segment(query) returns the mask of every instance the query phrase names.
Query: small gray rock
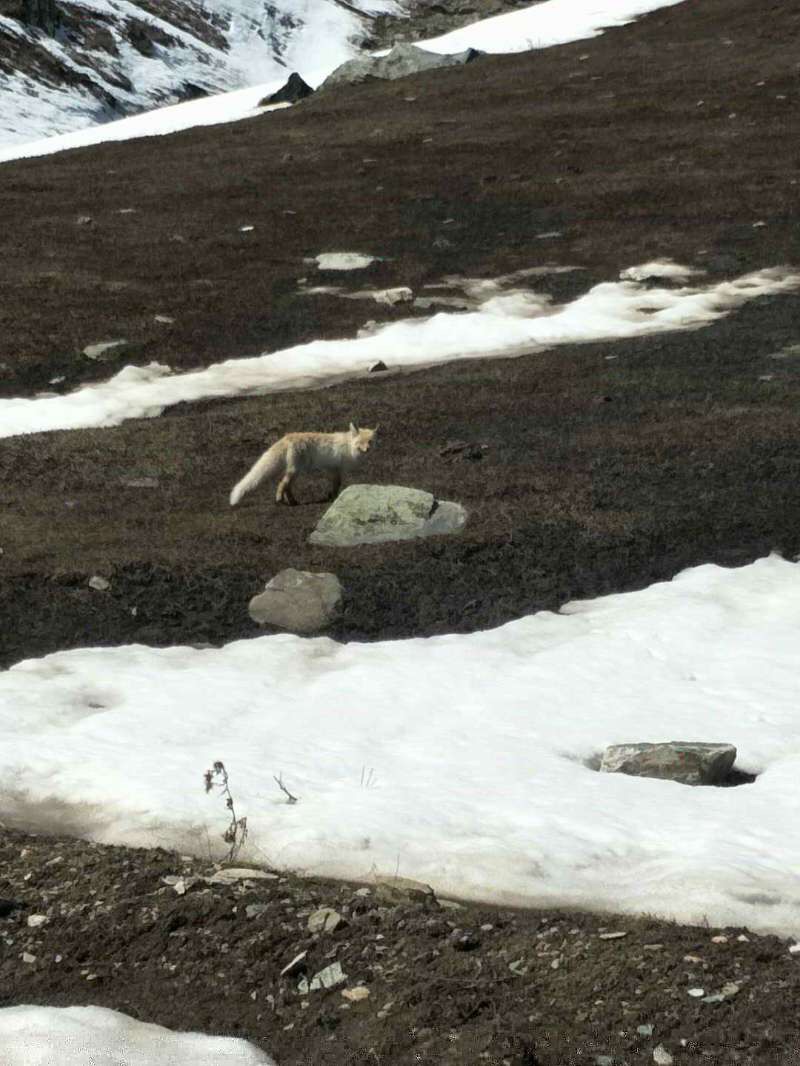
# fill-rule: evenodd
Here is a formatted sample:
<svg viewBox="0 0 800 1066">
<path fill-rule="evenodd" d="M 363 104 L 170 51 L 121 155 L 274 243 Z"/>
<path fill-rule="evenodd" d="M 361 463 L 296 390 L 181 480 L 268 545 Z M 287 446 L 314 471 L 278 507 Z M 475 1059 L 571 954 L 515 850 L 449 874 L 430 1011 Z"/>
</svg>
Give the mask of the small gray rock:
<svg viewBox="0 0 800 1066">
<path fill-rule="evenodd" d="M 344 546 L 400 540 L 461 531 L 466 521 L 466 512 L 459 504 L 447 501 L 436 501 L 432 494 L 416 489 L 397 486 L 373 485 L 351 485 L 344 490 L 324 514 L 309 538 L 309 543 L 327 546 Z"/>
<path fill-rule="evenodd" d="M 106 579 L 99 575 L 95 575 L 89 578 L 88 583 L 89 587 L 97 591 L 107 591 L 110 587 L 110 582 Z"/>
<path fill-rule="evenodd" d="M 268 904 L 248 904 L 245 909 L 246 917 L 249 919 L 255 919 L 268 910 Z"/>
<path fill-rule="evenodd" d="M 433 888 L 428 884 L 412 879 L 401 877 L 394 877 L 381 880 L 375 885 L 374 894 L 377 901 L 386 903 L 415 902 L 434 902 L 436 897 Z"/>
<path fill-rule="evenodd" d="M 342 601 L 342 588 L 336 576 L 331 573 L 313 573 L 290 568 L 280 572 L 267 583 L 265 590 L 250 601 L 249 612 L 252 619 L 260 625 L 271 625 L 297 633 L 315 633 L 327 628 L 340 613 Z"/>
<path fill-rule="evenodd" d="M 88 358 L 97 361 L 103 362 L 119 354 L 119 349 L 128 345 L 128 341 L 124 339 L 117 339 L 97 343 L 86 346 L 83 350 L 83 354 Z"/>
<path fill-rule="evenodd" d="M 689 785 L 711 785 L 718 784 L 725 779 L 733 766 L 736 756 L 736 749 L 733 745 L 723 743 L 687 742 L 674 741 L 662 743 L 641 743 L 614 745 L 607 748 L 602 757 L 600 770 L 606 772 L 618 772 L 630 775 L 670 780 Z"/>
<path fill-rule="evenodd" d="M 313 912 L 309 917 L 307 923 L 308 931 L 312 933 L 332 932 L 343 923 L 344 919 L 335 909 L 324 907 Z"/>
<path fill-rule="evenodd" d="M 322 988 L 326 989 L 334 987 L 346 980 L 347 976 L 343 971 L 340 962 L 334 962 L 327 967 L 320 971 L 312 978 L 309 988 L 313 991 Z"/>
<path fill-rule="evenodd" d="M 208 884 L 217 885 L 228 885 L 247 880 L 276 880 L 278 875 L 256 868 L 246 868 L 223 868 L 205 880 Z"/>
</svg>

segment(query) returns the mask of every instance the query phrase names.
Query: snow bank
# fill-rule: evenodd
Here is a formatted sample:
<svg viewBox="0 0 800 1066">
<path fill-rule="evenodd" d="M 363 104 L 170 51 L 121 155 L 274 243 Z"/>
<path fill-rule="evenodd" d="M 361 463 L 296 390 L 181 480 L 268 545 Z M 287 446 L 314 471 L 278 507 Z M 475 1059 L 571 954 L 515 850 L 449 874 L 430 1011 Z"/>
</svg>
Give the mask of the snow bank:
<svg viewBox="0 0 800 1066">
<path fill-rule="evenodd" d="M 513 53 L 548 47 L 597 36 L 605 29 L 624 25 L 643 15 L 658 9 L 676 5 L 684 0 L 546 0 L 530 7 L 485 19 L 435 38 L 415 43 L 428 50 L 444 54 L 459 52 L 472 47 L 490 53 Z"/>
<path fill-rule="evenodd" d="M 227 813 L 218 796 L 203 792 L 203 771 L 219 758 L 228 769 L 238 815 L 248 815 L 250 859 L 332 876 L 367 879 L 376 871 L 420 878 L 441 893 L 513 904 L 589 907 L 798 935 L 800 931 L 800 718 L 797 707 L 797 654 L 800 613 L 800 566 L 773 556 L 736 570 L 704 565 L 642 591 L 571 604 L 560 614 L 540 613 L 487 632 L 362 645 L 281 635 L 236 642 L 221 649 L 123 647 L 72 651 L 24 662 L 0 675 L 0 806 L 5 823 L 41 831 L 70 829 L 95 840 L 207 853 L 207 831 L 221 848 Z M 738 748 L 737 768 L 759 775 L 755 783 L 738 788 L 702 788 L 596 772 L 586 766 L 610 743 L 675 740 L 730 741 Z M 278 773 L 300 801 L 289 806 L 271 779 Z"/>
<path fill-rule="evenodd" d="M 642 336 L 673 330 L 695 328 L 708 324 L 756 296 L 800 289 L 800 275 L 785 269 L 765 269 L 733 280 L 704 286 L 648 288 L 633 280 L 601 283 L 569 304 L 551 306 L 547 297 L 523 289 L 499 293 L 487 285 L 479 310 L 466 313 L 439 313 L 429 318 L 404 320 L 385 326 L 370 335 L 352 340 L 316 341 L 256 357 L 229 360 L 200 371 L 171 375 L 168 367 L 155 363 L 140 368 L 127 367 L 105 383 L 85 387 L 60 397 L 0 399 L 0 437 L 43 431 L 117 425 L 129 418 L 155 417 L 167 406 L 196 400 L 314 386 L 360 373 L 381 359 L 391 370 L 477 357 L 517 355 L 560 344 Z M 471 295 L 480 300 L 481 290 L 473 279 Z"/>
</svg>

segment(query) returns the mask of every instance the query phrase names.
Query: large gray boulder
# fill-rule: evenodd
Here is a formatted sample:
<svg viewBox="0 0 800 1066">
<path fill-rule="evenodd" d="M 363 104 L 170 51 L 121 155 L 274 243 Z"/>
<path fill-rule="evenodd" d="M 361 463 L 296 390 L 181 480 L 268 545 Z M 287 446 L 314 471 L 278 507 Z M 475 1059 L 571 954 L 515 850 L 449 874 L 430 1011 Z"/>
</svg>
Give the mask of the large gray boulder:
<svg viewBox="0 0 800 1066">
<path fill-rule="evenodd" d="M 719 785 L 731 772 L 737 753 L 734 745 L 722 743 L 686 742 L 673 741 L 661 743 L 635 743 L 609 746 L 603 754 L 600 770 L 607 772 L 618 772 L 631 775 L 671 780 L 690 785 Z"/>
<path fill-rule="evenodd" d="M 310 543 L 328 546 L 344 546 L 400 540 L 461 531 L 466 521 L 466 512 L 459 504 L 446 501 L 437 501 L 432 494 L 421 490 L 399 486 L 358 484 L 347 487 L 323 515 L 309 538 Z"/>
<path fill-rule="evenodd" d="M 250 601 L 249 612 L 252 619 L 260 625 L 269 625 L 303 634 L 318 632 L 328 627 L 336 618 L 341 608 L 342 588 L 336 576 L 330 573 L 310 573 L 289 568 L 280 572 L 269 581 L 264 591 Z"/>
<path fill-rule="evenodd" d="M 318 92 L 343 84 L 359 84 L 369 79 L 394 80 L 413 74 L 438 68 L 464 65 L 483 53 L 473 49 L 450 55 L 441 55 L 426 51 L 411 44 L 403 43 L 395 45 L 388 54 L 379 57 L 369 56 L 352 59 L 342 64 L 333 71 L 320 86 Z"/>
</svg>

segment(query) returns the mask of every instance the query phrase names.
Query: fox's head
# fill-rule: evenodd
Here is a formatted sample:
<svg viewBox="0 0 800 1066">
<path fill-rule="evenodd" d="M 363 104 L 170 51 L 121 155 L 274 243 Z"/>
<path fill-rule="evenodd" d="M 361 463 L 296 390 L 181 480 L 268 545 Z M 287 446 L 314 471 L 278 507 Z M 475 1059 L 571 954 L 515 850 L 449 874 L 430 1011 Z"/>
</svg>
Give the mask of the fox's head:
<svg viewBox="0 0 800 1066">
<path fill-rule="evenodd" d="M 352 454 L 356 455 L 363 454 L 369 450 L 377 431 L 377 426 L 371 429 L 367 428 L 358 428 L 352 422 L 349 428 Z"/>
</svg>

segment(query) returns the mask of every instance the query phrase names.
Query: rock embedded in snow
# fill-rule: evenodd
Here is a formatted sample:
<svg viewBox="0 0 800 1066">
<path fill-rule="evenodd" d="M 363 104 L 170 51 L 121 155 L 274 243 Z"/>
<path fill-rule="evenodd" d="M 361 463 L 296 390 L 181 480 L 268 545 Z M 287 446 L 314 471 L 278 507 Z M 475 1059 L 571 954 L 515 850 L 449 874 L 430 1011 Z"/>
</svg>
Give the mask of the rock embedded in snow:
<svg viewBox="0 0 800 1066">
<path fill-rule="evenodd" d="M 404 286 L 375 291 L 372 295 L 374 300 L 378 303 L 383 305 L 392 306 L 413 301 L 414 297 L 413 291 L 409 288 Z"/>
<path fill-rule="evenodd" d="M 341 611 L 343 592 L 341 584 L 334 573 L 315 573 L 288 568 L 275 575 L 268 583 L 263 592 L 252 598 L 249 605 L 250 618 L 260 625 L 270 625 L 296 633 L 315 633 L 323 630 L 333 623 Z"/>
<path fill-rule="evenodd" d="M 440 54 L 424 50 L 407 43 L 399 43 L 394 46 L 388 54 L 381 56 L 371 56 L 359 57 L 345 62 L 335 69 L 320 85 L 319 91 L 325 91 L 344 84 L 359 84 L 370 79 L 387 80 L 395 80 L 414 74 L 439 68 L 465 65 L 483 54 L 479 50 L 470 48 L 456 54 Z"/>
<path fill-rule="evenodd" d="M 728 775 L 733 766 L 737 753 L 734 745 L 722 743 L 685 742 L 674 741 L 662 743 L 635 743 L 609 746 L 603 754 L 600 771 L 669 780 L 690 785 L 715 785 L 721 783 Z"/>
<path fill-rule="evenodd" d="M 412 539 L 426 536 L 459 532 L 466 523 L 466 511 L 460 504 L 448 501 L 437 501 L 432 494 L 421 490 L 399 486 L 356 484 L 345 489 L 323 515 L 309 538 L 309 543 L 326 546 L 346 546 Z"/>
</svg>

